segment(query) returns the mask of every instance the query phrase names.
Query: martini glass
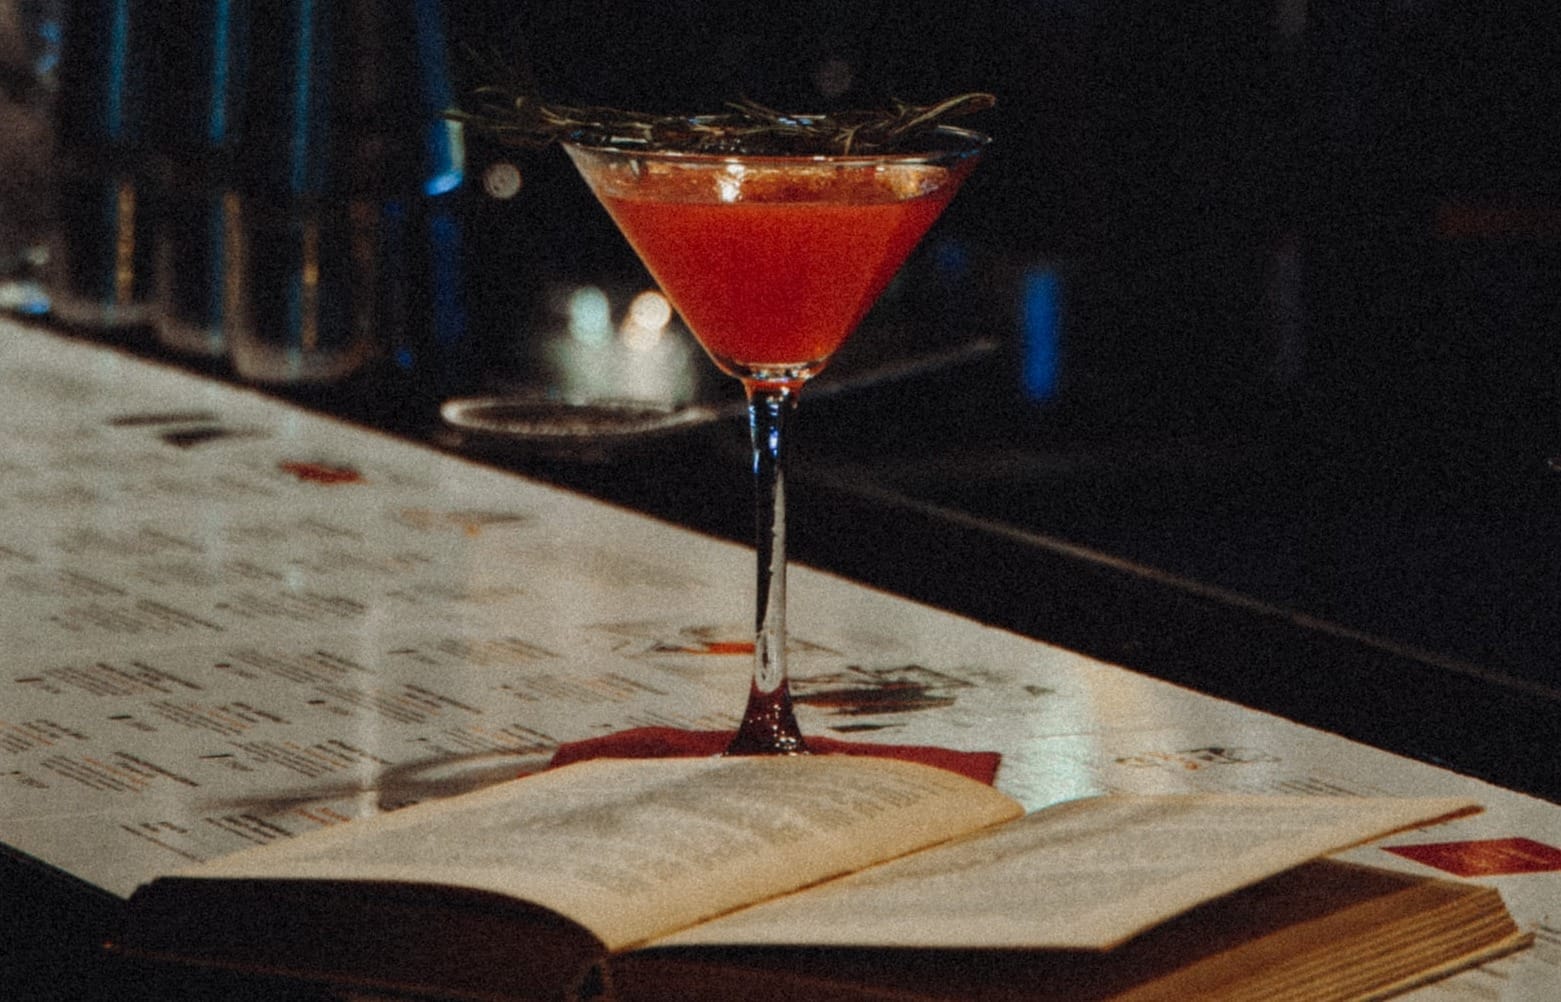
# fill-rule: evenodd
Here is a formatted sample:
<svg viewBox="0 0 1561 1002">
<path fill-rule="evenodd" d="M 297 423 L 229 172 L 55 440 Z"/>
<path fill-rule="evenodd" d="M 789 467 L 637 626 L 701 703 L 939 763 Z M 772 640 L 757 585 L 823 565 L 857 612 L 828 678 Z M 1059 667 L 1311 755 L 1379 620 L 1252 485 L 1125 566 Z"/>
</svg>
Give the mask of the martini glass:
<svg viewBox="0 0 1561 1002">
<path fill-rule="evenodd" d="M 748 403 L 756 493 L 757 584 L 753 675 L 746 712 L 727 754 L 802 754 L 808 750 L 793 713 L 786 661 L 785 429 L 805 383 L 819 373 L 870 308 L 975 165 L 987 141 L 981 134 L 944 126 L 928 132 L 918 151 L 832 155 L 732 152 L 708 153 L 660 148 L 640 138 L 572 139 L 564 144 L 577 169 L 717 366 L 743 383 Z"/>
</svg>

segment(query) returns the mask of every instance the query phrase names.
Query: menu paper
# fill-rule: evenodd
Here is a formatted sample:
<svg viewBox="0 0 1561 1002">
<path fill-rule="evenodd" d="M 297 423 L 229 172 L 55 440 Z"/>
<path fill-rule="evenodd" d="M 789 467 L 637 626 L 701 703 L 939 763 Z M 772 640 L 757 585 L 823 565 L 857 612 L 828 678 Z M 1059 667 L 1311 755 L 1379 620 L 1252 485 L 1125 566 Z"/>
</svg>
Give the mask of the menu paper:
<svg viewBox="0 0 1561 1002">
<path fill-rule="evenodd" d="M 540 770 L 557 744 L 635 727 L 735 728 L 751 669 L 751 551 L 499 470 L 305 411 L 254 392 L 0 319 L 0 844 L 121 897 L 157 875 L 259 844 Z M 1003 753 L 998 785 L 1032 809 L 1089 794 L 1197 791 L 1475 796 L 1487 813 L 1442 827 L 1420 841 L 1520 837 L 1561 845 L 1561 809 L 798 566 L 789 580 L 792 673 L 805 733 Z M 1541 925 L 1539 948 L 1422 991 L 1429 997 L 1528 999 L 1526 979 L 1554 990 L 1561 876 L 1551 872 L 1493 877 L 1519 920 Z M 1416 866 L 1410 859 L 1367 848 L 1372 864 Z"/>
</svg>

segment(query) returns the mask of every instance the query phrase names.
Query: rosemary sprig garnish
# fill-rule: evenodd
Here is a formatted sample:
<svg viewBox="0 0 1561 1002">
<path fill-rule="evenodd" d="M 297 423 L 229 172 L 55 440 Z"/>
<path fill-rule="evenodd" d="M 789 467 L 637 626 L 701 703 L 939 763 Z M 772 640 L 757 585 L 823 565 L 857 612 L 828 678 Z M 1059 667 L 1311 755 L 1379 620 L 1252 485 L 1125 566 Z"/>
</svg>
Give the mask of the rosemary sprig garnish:
<svg viewBox="0 0 1561 1002">
<path fill-rule="evenodd" d="M 645 113 L 600 106 L 573 107 L 545 102 L 530 85 L 515 82 L 490 84 L 474 91 L 465 106 L 446 112 L 447 116 L 483 131 L 504 142 L 539 147 L 564 139 L 623 140 L 694 152 L 724 152 L 851 155 L 909 150 L 946 121 L 993 107 L 996 98 L 986 93 L 965 93 L 925 106 L 895 100 L 889 108 L 811 115 L 786 114 L 748 99 L 729 103 L 721 114 L 686 116 Z"/>
</svg>

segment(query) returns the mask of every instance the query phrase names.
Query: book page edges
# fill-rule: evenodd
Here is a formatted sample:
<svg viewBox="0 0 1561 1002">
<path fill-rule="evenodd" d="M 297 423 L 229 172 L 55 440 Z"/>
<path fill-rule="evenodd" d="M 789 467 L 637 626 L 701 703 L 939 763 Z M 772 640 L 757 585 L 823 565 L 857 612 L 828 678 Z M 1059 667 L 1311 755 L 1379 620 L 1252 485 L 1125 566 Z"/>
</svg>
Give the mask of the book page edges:
<svg viewBox="0 0 1561 1002">
<path fill-rule="evenodd" d="M 621 1002 L 677 997 L 721 997 L 721 986 L 741 985 L 749 1002 L 790 999 L 922 1002 L 969 1002 L 973 1000 L 1181 1002 L 1188 998 L 1265 1001 L 1378 998 L 1408 986 L 1432 980 L 1523 947 L 1532 938 L 1518 930 L 1494 889 L 1323 859 L 1182 915 L 1113 951 L 740 946 L 658 947 L 610 959 Z M 671 989 L 693 994 L 668 996 Z"/>
<path fill-rule="evenodd" d="M 1464 970 L 1480 966 L 1530 947 L 1536 938 L 1534 932 L 1520 930 L 1511 933 L 1497 941 L 1374 990 L 1366 999 L 1386 999 L 1438 981 Z"/>
</svg>

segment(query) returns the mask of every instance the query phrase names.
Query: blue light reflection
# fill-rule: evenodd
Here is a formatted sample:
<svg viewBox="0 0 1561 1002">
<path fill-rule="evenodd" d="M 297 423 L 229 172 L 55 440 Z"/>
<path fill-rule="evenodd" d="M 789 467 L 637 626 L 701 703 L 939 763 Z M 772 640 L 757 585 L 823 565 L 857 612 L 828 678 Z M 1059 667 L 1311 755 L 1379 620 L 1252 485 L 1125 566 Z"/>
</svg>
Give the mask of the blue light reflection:
<svg viewBox="0 0 1561 1002">
<path fill-rule="evenodd" d="M 108 55 L 109 68 L 107 73 L 108 91 L 105 97 L 105 128 L 108 140 L 122 139 L 126 124 L 127 78 L 129 64 L 130 20 L 129 0 L 119 0 L 114 4 L 111 16 Z"/>
<path fill-rule="evenodd" d="M 464 156 L 459 129 L 451 122 L 442 119 L 442 111 L 454 103 L 443 15 L 440 4 L 431 0 L 420 0 L 415 4 L 417 61 L 421 75 L 423 111 L 427 118 L 423 130 L 426 164 L 431 173 L 422 186 L 427 196 L 437 196 L 452 191 L 461 184 L 464 176 Z"/>
<path fill-rule="evenodd" d="M 1036 401 L 1046 401 L 1055 396 L 1059 386 L 1061 366 L 1061 325 L 1062 281 L 1055 268 L 1037 267 L 1029 270 L 1023 276 L 1020 289 L 1019 328 L 1023 340 L 1022 387 L 1027 397 Z"/>
<path fill-rule="evenodd" d="M 233 68 L 232 62 L 234 55 L 232 0 L 215 0 L 211 44 L 212 60 L 207 130 L 207 138 L 215 145 L 220 145 L 228 139 L 229 122 L 228 115 Z"/>
</svg>

